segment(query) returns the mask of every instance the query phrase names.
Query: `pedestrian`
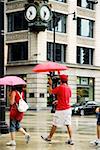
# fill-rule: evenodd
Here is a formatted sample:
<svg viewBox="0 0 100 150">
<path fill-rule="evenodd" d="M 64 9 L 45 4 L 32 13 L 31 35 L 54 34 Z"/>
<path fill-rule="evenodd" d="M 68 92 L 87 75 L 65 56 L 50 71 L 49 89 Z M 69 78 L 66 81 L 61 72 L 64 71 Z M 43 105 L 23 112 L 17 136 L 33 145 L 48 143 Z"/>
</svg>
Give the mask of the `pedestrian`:
<svg viewBox="0 0 100 150">
<path fill-rule="evenodd" d="M 90 142 L 91 144 L 96 145 L 100 145 L 100 107 L 97 107 L 96 110 L 96 116 L 97 120 L 96 125 L 96 135 L 97 139 L 93 141 Z"/>
<path fill-rule="evenodd" d="M 46 137 L 42 136 L 40 137 L 46 141 L 51 141 L 52 138 L 58 126 L 59 127 L 60 127 L 64 125 L 66 126 L 68 131 L 69 137 L 69 138 L 66 143 L 71 145 L 75 144 L 74 143 L 72 139 L 72 134 L 71 119 L 71 109 L 70 100 L 72 93 L 71 95 L 71 90 L 69 86 L 68 85 L 68 76 L 66 75 L 60 75 L 60 85 L 56 87 L 53 90 L 52 87 L 52 80 L 49 82 L 50 86 L 50 91 L 49 89 L 50 94 L 56 94 L 57 98 L 57 100 L 56 100 L 52 103 L 56 105 L 56 109 L 53 119 L 53 124 L 50 132 L 48 136 Z"/>
<path fill-rule="evenodd" d="M 23 112 L 19 112 L 17 108 L 17 105 L 20 99 L 20 95 L 21 93 L 23 100 L 24 98 L 24 94 L 25 86 L 19 85 L 13 87 L 12 92 L 10 92 L 9 103 L 10 101 L 10 131 L 11 141 L 5 144 L 8 146 L 16 146 L 15 136 L 15 132 L 18 131 L 22 133 L 24 136 L 25 134 L 25 139 L 26 143 L 28 143 L 30 139 L 30 135 L 21 127 L 20 122 L 22 121 L 24 114 Z"/>
</svg>

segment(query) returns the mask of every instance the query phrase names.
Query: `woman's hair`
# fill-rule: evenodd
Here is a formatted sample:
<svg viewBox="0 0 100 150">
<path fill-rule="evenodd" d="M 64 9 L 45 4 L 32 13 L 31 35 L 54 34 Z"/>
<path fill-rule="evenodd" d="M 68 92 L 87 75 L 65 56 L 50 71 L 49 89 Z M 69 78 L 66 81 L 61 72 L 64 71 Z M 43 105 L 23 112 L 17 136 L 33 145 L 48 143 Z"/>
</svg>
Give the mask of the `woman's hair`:
<svg viewBox="0 0 100 150">
<path fill-rule="evenodd" d="M 23 89 L 23 85 L 16 85 L 12 88 L 15 90 L 19 91 L 21 93 Z"/>
</svg>

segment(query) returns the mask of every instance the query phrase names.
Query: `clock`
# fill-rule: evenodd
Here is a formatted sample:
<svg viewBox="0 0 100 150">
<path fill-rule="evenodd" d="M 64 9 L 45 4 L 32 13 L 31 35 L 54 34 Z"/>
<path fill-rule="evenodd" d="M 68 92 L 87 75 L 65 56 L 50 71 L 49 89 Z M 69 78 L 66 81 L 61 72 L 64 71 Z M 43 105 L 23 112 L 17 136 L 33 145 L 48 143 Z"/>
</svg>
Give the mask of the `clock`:
<svg viewBox="0 0 100 150">
<path fill-rule="evenodd" d="M 42 5 L 40 8 L 40 17 L 43 21 L 48 22 L 50 20 L 51 16 L 51 12 L 50 8 L 46 5 Z"/>
<path fill-rule="evenodd" d="M 36 16 L 37 12 L 36 7 L 34 5 L 30 5 L 26 8 L 25 13 L 25 17 L 28 22 L 29 20 L 29 22 L 34 20 Z"/>
</svg>

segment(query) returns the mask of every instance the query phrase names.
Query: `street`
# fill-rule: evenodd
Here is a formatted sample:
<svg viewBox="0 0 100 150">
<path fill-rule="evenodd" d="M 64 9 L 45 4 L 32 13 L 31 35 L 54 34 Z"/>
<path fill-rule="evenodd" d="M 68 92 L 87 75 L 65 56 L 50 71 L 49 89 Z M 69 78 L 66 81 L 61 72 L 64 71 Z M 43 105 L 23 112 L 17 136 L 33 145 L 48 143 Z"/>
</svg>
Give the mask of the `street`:
<svg viewBox="0 0 100 150">
<path fill-rule="evenodd" d="M 29 132 L 31 136 L 31 140 L 30 140 L 29 144 L 26 144 L 24 138 L 24 136 L 19 133 L 16 133 L 16 143 L 17 143 L 16 147 L 12 146 L 13 147 L 6 146 L 6 141 L 7 143 L 10 139 L 10 134 L 1 135 L 0 138 L 0 150 L 23 150 L 21 149 L 28 150 L 100 150 L 100 147 L 98 146 L 94 146 L 90 145 L 90 141 L 96 139 L 96 120 L 95 116 L 72 116 L 73 135 L 73 139 L 75 143 L 74 145 L 69 145 L 65 144 L 65 140 L 66 142 L 67 140 L 68 135 L 66 135 L 66 127 L 60 128 L 58 128 L 51 142 L 49 143 L 46 142 L 41 139 L 41 135 L 47 135 L 47 134 L 50 130 L 50 129 L 52 122 L 52 113 L 50 113 L 50 110 L 42 110 L 37 112 L 35 111 L 28 111 L 25 115 L 23 120 L 21 124 Z M 9 119 L 8 112 L 6 114 L 6 122 L 9 123 Z"/>
</svg>

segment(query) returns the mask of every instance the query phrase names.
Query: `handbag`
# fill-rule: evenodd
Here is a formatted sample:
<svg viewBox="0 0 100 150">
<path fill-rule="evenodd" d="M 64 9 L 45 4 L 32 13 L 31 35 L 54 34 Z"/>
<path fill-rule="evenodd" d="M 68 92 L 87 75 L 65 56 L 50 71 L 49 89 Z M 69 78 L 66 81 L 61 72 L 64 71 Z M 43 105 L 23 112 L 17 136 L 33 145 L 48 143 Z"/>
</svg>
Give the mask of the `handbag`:
<svg viewBox="0 0 100 150">
<path fill-rule="evenodd" d="M 18 93 L 20 97 L 18 105 L 17 103 L 17 108 L 19 112 L 26 112 L 27 111 L 29 107 L 27 103 L 23 100 L 22 96 L 18 91 Z"/>
</svg>

